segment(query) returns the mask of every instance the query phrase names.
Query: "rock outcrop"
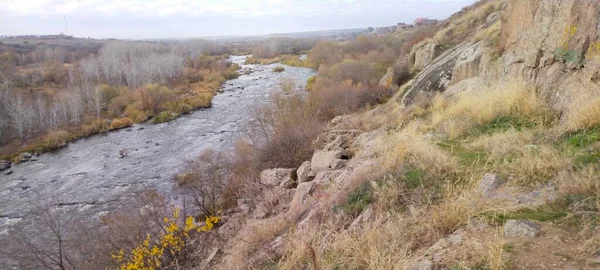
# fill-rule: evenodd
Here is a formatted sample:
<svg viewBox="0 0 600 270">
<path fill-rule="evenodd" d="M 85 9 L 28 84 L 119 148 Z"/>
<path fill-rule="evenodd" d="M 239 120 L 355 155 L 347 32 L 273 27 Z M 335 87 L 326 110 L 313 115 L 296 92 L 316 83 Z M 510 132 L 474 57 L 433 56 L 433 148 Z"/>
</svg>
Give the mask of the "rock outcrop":
<svg viewBox="0 0 600 270">
<path fill-rule="evenodd" d="M 310 173 L 311 169 L 311 165 L 310 161 L 305 161 L 297 170 L 298 184 L 311 181 L 314 177 L 313 175 L 311 178 Z"/>
<path fill-rule="evenodd" d="M 424 69 L 436 59 L 443 51 L 442 47 L 435 41 L 430 40 L 416 45 L 412 50 L 409 57 L 409 63 L 414 70 L 419 70 L 419 71 Z"/>
<path fill-rule="evenodd" d="M 505 237 L 511 238 L 516 237 L 531 237 L 529 238 L 535 237 L 539 234 L 540 230 L 540 226 L 532 221 L 526 220 L 508 220 L 504 226 L 504 233 Z"/>
<path fill-rule="evenodd" d="M 486 84 L 512 79 L 522 80 L 536 85 L 549 100 L 554 109 L 561 111 L 565 110 L 564 103 L 572 96 L 573 78 L 576 74 L 568 71 L 584 66 L 587 58 L 592 57 L 590 48 L 597 47 L 600 30 L 600 2 L 583 0 L 508 0 L 503 12 L 490 14 L 482 27 L 486 27 L 500 20 L 502 25 L 496 46 L 491 46 L 482 42 L 473 43 L 466 41 L 445 52 L 434 60 L 417 76 L 412 86 L 403 97 L 404 106 L 420 101 L 422 96 L 426 101 L 437 92 L 458 92 L 469 89 L 473 89 Z"/>
<path fill-rule="evenodd" d="M 286 169 L 279 168 L 275 169 L 268 169 L 263 171 L 260 176 L 260 183 L 265 185 L 272 186 L 278 186 L 285 182 L 287 183 L 291 182 L 295 183 L 296 179 L 295 170 L 293 169 Z"/>
<path fill-rule="evenodd" d="M 406 93 L 403 98 L 403 103 L 406 105 L 412 104 L 418 96 L 422 96 L 429 97 L 438 92 L 445 92 L 452 83 L 456 84 L 459 80 L 452 78 L 459 59 L 475 59 L 471 54 L 476 51 L 480 51 L 477 47 L 481 45 L 475 44 L 470 45 L 466 44 L 461 44 L 448 51 L 443 54 L 434 62 L 428 66 L 416 77 L 414 82 L 410 89 Z"/>
<path fill-rule="evenodd" d="M 317 173 L 323 171 L 333 170 L 331 165 L 336 165 L 336 163 L 340 160 L 349 158 L 349 155 L 347 151 L 341 148 L 337 148 L 329 151 L 316 151 L 313 156 L 311 162 L 311 171 L 316 174 Z"/>
</svg>

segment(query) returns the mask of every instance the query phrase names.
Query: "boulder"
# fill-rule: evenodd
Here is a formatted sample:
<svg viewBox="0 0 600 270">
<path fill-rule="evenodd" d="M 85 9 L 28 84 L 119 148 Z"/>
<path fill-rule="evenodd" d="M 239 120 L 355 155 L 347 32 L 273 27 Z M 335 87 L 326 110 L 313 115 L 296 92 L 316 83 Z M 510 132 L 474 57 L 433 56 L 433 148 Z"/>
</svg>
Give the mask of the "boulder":
<svg viewBox="0 0 600 270">
<path fill-rule="evenodd" d="M 11 168 L 11 166 L 12 166 L 10 161 L 2 160 L 0 160 L 0 171 L 3 171 Z"/>
<path fill-rule="evenodd" d="M 504 233 L 505 237 L 511 238 L 516 237 L 527 237 L 531 238 L 535 237 L 539 234 L 540 230 L 540 226 L 532 221 L 528 220 L 510 220 L 505 223 L 504 228 Z"/>
<path fill-rule="evenodd" d="M 296 188 L 297 184 L 296 180 L 293 179 L 289 177 L 287 177 L 281 182 L 280 187 L 282 187 L 287 189 L 291 189 Z"/>
<path fill-rule="evenodd" d="M 344 171 L 342 170 L 337 170 L 335 171 L 323 171 L 318 173 L 314 179 L 313 182 L 318 185 L 324 185 L 333 184 L 331 183 L 340 184 L 336 182 L 335 181 L 338 177 L 344 173 Z"/>
<path fill-rule="evenodd" d="M 425 259 L 420 261 L 408 263 L 407 268 L 409 270 L 430 270 L 434 269 L 434 265 L 433 262 L 427 259 Z"/>
<path fill-rule="evenodd" d="M 331 169 L 336 170 L 346 167 L 348 160 L 338 159 L 333 161 L 332 162 L 330 166 Z"/>
<path fill-rule="evenodd" d="M 485 197 L 489 196 L 492 192 L 501 186 L 506 182 L 498 176 L 494 174 L 488 173 L 486 173 L 479 182 L 477 189 L 478 193 L 479 192 Z"/>
<path fill-rule="evenodd" d="M 330 178 L 333 173 L 333 171 L 322 171 L 318 173 L 317 174 L 313 180 L 314 183 L 317 184 L 326 184 L 330 183 Z"/>
<path fill-rule="evenodd" d="M 409 57 L 409 62 L 412 68 L 416 70 L 422 70 L 426 68 L 430 64 L 443 52 L 443 48 L 440 45 L 433 41 L 429 41 L 418 45 L 414 47 Z"/>
<path fill-rule="evenodd" d="M 5 171 L 4 169 L 4 175 L 9 175 L 13 173 L 14 172 L 10 169 L 6 169 Z"/>
<path fill-rule="evenodd" d="M 260 175 L 260 183 L 265 185 L 272 186 L 278 186 L 289 178 L 295 181 L 296 177 L 295 174 L 294 169 L 284 169 L 279 168 L 275 169 L 268 169 L 263 171 Z"/>
<path fill-rule="evenodd" d="M 311 165 L 310 161 L 306 161 L 298 168 L 296 172 L 298 180 L 297 178 L 297 180 L 298 184 L 311 181 L 314 177 L 314 174 L 311 178 L 310 174 L 311 170 Z"/>
<path fill-rule="evenodd" d="M 486 62 L 482 60 L 485 52 L 484 47 L 484 42 L 482 41 L 474 45 L 467 47 L 458 57 L 456 61 L 454 69 L 452 72 L 452 78 L 449 84 L 450 87 L 455 84 L 464 80 L 472 78 L 479 75 L 480 73 L 482 63 L 486 66 Z"/>
<path fill-rule="evenodd" d="M 433 95 L 437 92 L 444 92 L 448 87 L 452 79 L 452 74 L 459 57 L 469 48 L 469 45 L 461 44 L 446 52 L 439 57 L 432 63 L 422 70 L 414 80 L 413 84 L 406 92 L 403 97 L 403 103 L 406 105 L 411 105 L 421 94 Z"/>
<path fill-rule="evenodd" d="M 324 150 L 329 151 L 336 150 L 334 149 L 340 148 L 345 149 L 343 148 L 348 148 L 349 144 L 348 141 L 349 141 L 347 137 L 342 135 L 337 135 L 334 140 L 328 143 L 324 148 Z"/>
<path fill-rule="evenodd" d="M 269 211 L 268 211 L 264 205 L 262 205 L 258 204 L 252 213 L 252 218 L 257 219 L 263 219 L 267 217 Z"/>
<path fill-rule="evenodd" d="M 305 209 L 307 203 L 315 189 L 315 183 L 313 182 L 305 182 L 307 183 L 303 183 L 299 184 L 297 188 L 291 203 L 290 204 L 290 209 L 294 211 L 301 211 Z"/>
<path fill-rule="evenodd" d="M 349 155 L 347 151 L 343 149 L 338 147 L 330 151 L 316 151 L 313 155 L 311 162 L 311 171 L 316 174 L 321 171 L 325 171 L 332 170 L 331 167 L 332 162 L 339 159 L 348 159 Z"/>
</svg>

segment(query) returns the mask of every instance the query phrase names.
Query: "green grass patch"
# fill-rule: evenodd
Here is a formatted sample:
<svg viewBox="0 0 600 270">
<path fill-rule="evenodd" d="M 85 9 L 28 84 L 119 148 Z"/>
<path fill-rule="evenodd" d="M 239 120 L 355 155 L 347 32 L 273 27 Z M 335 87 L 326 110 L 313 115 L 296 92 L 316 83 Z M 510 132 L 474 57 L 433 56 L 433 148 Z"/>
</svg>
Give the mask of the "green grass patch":
<svg viewBox="0 0 600 270">
<path fill-rule="evenodd" d="M 423 180 L 426 175 L 425 176 L 425 171 L 420 169 L 414 169 L 408 171 L 402 176 L 402 180 L 405 182 L 408 187 L 412 189 L 420 187 L 423 185 Z"/>
<path fill-rule="evenodd" d="M 161 111 L 155 118 L 154 116 L 153 122 L 156 123 L 164 123 L 172 120 L 177 118 L 179 115 L 175 113 L 168 111 Z"/>
<path fill-rule="evenodd" d="M 349 194 L 345 202 L 337 207 L 340 210 L 352 216 L 357 216 L 365 210 L 374 200 L 374 191 L 369 181 L 362 184 Z"/>
<path fill-rule="evenodd" d="M 592 164 L 600 163 L 600 147 L 593 147 L 594 144 L 600 142 L 600 125 L 592 128 L 568 134 L 563 137 L 562 144 L 565 154 L 574 158 L 574 162 L 576 166 L 581 167 Z"/>
<path fill-rule="evenodd" d="M 474 128 L 470 134 L 475 135 L 489 134 L 506 131 L 512 129 L 514 129 L 518 131 L 522 131 L 524 129 L 536 127 L 536 123 L 524 118 L 512 116 L 502 116 L 481 126 Z"/>
<path fill-rule="evenodd" d="M 507 221 L 513 219 L 520 219 L 533 220 L 543 222 L 547 222 L 557 220 L 564 218 L 568 216 L 568 212 L 564 209 L 556 207 L 547 206 L 534 209 L 523 209 L 511 212 L 485 212 L 480 215 L 487 219 L 492 223 L 502 225 Z"/>
<path fill-rule="evenodd" d="M 594 143 L 600 141 L 600 126 L 596 126 L 596 127 L 572 133 L 565 136 L 565 141 L 568 146 L 574 149 L 580 149 L 589 146 Z"/>
<path fill-rule="evenodd" d="M 457 157 L 462 165 L 470 165 L 479 164 L 483 165 L 487 162 L 486 153 L 482 151 L 475 151 L 466 149 L 459 141 L 455 140 L 444 140 L 438 143 L 438 145 L 441 148 L 449 152 L 453 155 Z"/>
</svg>

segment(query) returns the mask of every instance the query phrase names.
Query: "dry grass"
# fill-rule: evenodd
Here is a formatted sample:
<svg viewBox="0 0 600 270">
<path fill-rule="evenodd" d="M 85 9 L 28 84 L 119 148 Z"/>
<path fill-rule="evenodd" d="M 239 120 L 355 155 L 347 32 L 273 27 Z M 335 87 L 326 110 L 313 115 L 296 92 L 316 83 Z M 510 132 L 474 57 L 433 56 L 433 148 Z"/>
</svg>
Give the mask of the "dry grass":
<svg viewBox="0 0 600 270">
<path fill-rule="evenodd" d="M 384 168 L 390 169 L 395 168 L 400 165 L 408 163 L 419 168 L 427 168 L 428 171 L 440 176 L 452 171 L 458 166 L 457 160 L 452 156 L 427 140 L 421 133 L 422 125 L 418 122 L 411 122 L 402 130 L 396 133 L 390 135 L 386 138 L 380 140 L 379 144 L 379 153 L 381 153 L 381 163 Z"/>
<path fill-rule="evenodd" d="M 287 251 L 279 265 L 279 269 L 297 269 L 303 265 L 312 265 L 308 247 L 315 248 L 317 255 L 317 263 L 320 269 L 405 269 L 414 258 L 414 254 L 419 254 L 433 244 L 439 239 L 448 235 L 461 226 L 467 223 L 469 219 L 479 211 L 479 207 L 468 204 L 469 198 L 463 195 L 449 193 L 443 203 L 426 208 L 414 209 L 406 213 L 390 212 L 378 216 L 371 222 L 359 226 L 346 229 L 338 230 L 325 224 L 310 224 L 309 229 L 300 231 L 293 235 L 287 247 Z"/>
<path fill-rule="evenodd" d="M 583 73 L 579 74 L 573 78 L 573 92 L 572 97 L 567 104 L 565 112 L 564 127 L 567 132 L 573 132 L 593 127 L 600 124 L 600 84 L 593 82 L 590 80 L 598 69 L 598 64 L 595 60 L 590 66 L 586 67 Z"/>
<path fill-rule="evenodd" d="M 503 1 L 501 0 L 491 0 L 489 1 L 483 1 L 466 12 L 461 14 L 455 15 L 450 18 L 450 24 L 435 35 L 434 39 L 442 44 L 447 44 L 451 45 L 460 43 L 467 39 L 467 37 L 474 35 L 474 30 L 478 28 L 478 26 L 486 22 L 487 17 L 492 13 L 501 9 Z"/>
<path fill-rule="evenodd" d="M 490 270 L 499 270 L 506 269 L 506 261 L 505 257 L 506 257 L 504 249 L 505 249 L 506 240 L 504 239 L 503 230 L 498 229 L 494 235 L 493 235 L 491 240 L 487 243 L 488 257 L 487 262 L 488 260 L 488 266 Z"/>
<path fill-rule="evenodd" d="M 274 259 L 267 256 L 261 256 L 260 251 L 267 252 L 269 251 L 267 246 L 278 236 L 286 232 L 293 224 L 292 220 L 285 216 L 278 216 L 272 218 L 260 220 L 252 220 L 240 231 L 235 242 L 236 243 L 230 250 L 231 252 L 225 262 L 224 269 L 245 269 L 258 267 L 258 265 L 267 263 L 270 261 L 263 261 L 260 259 Z"/>
<path fill-rule="evenodd" d="M 560 171 L 570 168 L 572 162 L 570 158 L 564 155 L 553 145 L 551 140 L 544 140 L 544 134 L 548 133 L 547 129 L 518 131 L 514 129 L 479 137 L 466 144 L 466 148 L 473 151 L 483 151 L 486 155 L 490 167 L 496 172 L 514 178 L 517 183 L 522 184 L 538 184 L 551 178 Z"/>
<path fill-rule="evenodd" d="M 487 46 L 492 46 L 496 45 L 499 40 L 501 28 L 501 23 L 502 22 L 498 21 L 497 22 L 486 28 L 481 30 L 474 35 L 473 41 L 476 42 L 483 40 L 485 41 Z"/>
<path fill-rule="evenodd" d="M 110 130 L 114 130 L 119 129 L 133 125 L 133 120 L 130 118 L 124 117 L 126 118 L 119 118 L 113 119 L 110 125 Z"/>
<path fill-rule="evenodd" d="M 542 124 L 552 119 L 549 108 L 546 102 L 538 96 L 535 89 L 531 86 L 518 82 L 511 82 L 504 85 L 499 85 L 495 87 L 473 92 L 464 92 L 459 94 L 451 100 L 444 100 L 438 97 L 434 101 L 432 106 L 431 127 L 448 134 L 452 138 L 457 138 L 467 134 L 474 128 L 485 124 L 493 120 L 503 117 L 510 117 L 526 119 L 538 124 Z"/>
</svg>

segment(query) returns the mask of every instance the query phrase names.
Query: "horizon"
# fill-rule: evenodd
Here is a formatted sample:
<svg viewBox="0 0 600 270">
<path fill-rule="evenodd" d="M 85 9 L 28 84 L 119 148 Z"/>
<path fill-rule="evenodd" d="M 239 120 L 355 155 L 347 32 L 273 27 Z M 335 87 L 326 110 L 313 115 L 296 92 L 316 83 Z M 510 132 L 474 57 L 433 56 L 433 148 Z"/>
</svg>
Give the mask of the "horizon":
<svg viewBox="0 0 600 270">
<path fill-rule="evenodd" d="M 27 35 L 54 35 L 62 33 L 77 37 L 103 39 L 109 38 L 126 39 L 180 39 L 226 37 L 247 37 L 268 35 L 391 26 L 401 22 L 408 23 L 419 17 L 425 17 L 433 19 L 444 19 L 466 6 L 473 4 L 477 0 L 430 0 L 426 1 L 406 0 L 395 1 L 391 0 L 327 0 L 323 1 L 309 0 L 260 0 L 250 1 L 230 0 L 220 1 L 202 0 L 196 1 L 178 0 L 165 3 L 159 0 L 141 1 L 142 0 L 110 1 L 78 0 L 34 0 L 23 2 L 12 0 L 2 0 L 0 11 L 4 14 L 0 21 L 0 35 L 14 36 Z"/>
</svg>

